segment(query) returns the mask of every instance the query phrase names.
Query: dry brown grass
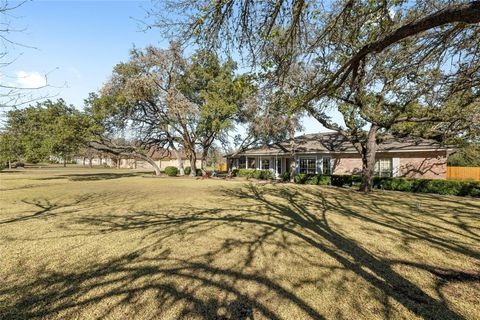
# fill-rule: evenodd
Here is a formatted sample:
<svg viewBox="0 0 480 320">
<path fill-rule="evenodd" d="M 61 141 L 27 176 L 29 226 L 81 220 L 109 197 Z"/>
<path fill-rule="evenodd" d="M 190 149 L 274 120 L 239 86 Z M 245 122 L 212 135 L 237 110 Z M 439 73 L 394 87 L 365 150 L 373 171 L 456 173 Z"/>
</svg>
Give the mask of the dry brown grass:
<svg viewBox="0 0 480 320">
<path fill-rule="evenodd" d="M 72 169 L 57 168 L 0 174 L 0 318 L 92 319 L 97 318 L 124 319 L 342 319 L 405 318 L 478 319 L 480 312 L 480 201 L 474 199 L 377 191 L 367 196 L 348 189 L 312 186 L 255 184 L 242 181 L 192 180 L 185 178 L 155 178 L 127 171 Z"/>
</svg>

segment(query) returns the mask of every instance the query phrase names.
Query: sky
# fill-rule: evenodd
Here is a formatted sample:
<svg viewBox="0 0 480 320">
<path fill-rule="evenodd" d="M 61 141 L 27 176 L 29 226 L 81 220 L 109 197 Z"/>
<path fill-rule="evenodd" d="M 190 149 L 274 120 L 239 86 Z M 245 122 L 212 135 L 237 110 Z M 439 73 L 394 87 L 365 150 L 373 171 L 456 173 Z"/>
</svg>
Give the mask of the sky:
<svg viewBox="0 0 480 320">
<path fill-rule="evenodd" d="M 162 47 L 168 46 L 168 41 L 162 35 L 161 31 L 155 28 L 145 31 L 144 25 L 139 21 L 145 21 L 146 10 L 152 6 L 151 1 L 48 1 L 38 0 L 25 3 L 13 11 L 9 19 L 12 25 L 23 31 L 11 33 L 10 39 L 19 44 L 9 50 L 9 57 L 16 59 L 9 67 L 0 69 L 0 77 L 7 78 L 10 83 L 25 87 L 38 87 L 44 85 L 46 75 L 49 88 L 37 93 L 41 96 L 46 94 L 55 99 L 62 98 L 69 104 L 81 109 L 89 93 L 98 91 L 104 82 L 108 80 L 114 66 L 118 63 L 128 59 L 129 51 L 134 47 L 141 48 L 151 45 Z M 303 120 L 304 130 L 298 133 L 311 133 L 323 131 L 321 126 L 313 119 L 307 118 Z"/>
</svg>

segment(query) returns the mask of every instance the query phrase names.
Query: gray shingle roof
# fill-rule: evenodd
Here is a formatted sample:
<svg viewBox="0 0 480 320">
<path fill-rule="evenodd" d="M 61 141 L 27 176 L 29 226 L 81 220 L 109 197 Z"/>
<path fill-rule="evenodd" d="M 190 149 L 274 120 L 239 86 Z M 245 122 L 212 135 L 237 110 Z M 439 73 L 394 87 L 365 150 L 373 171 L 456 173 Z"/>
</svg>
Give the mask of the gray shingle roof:
<svg viewBox="0 0 480 320">
<path fill-rule="evenodd" d="M 358 153 L 353 145 L 343 136 L 334 132 L 310 134 L 299 136 L 294 138 L 294 147 L 295 153 Z M 391 152 L 414 151 L 428 151 L 447 150 L 448 148 L 433 140 L 423 139 L 418 140 L 402 138 L 387 137 L 379 146 L 378 152 Z M 237 156 L 254 155 L 271 155 L 290 154 L 292 146 L 291 140 L 260 147 L 248 149 L 242 152 L 237 154 Z"/>
</svg>

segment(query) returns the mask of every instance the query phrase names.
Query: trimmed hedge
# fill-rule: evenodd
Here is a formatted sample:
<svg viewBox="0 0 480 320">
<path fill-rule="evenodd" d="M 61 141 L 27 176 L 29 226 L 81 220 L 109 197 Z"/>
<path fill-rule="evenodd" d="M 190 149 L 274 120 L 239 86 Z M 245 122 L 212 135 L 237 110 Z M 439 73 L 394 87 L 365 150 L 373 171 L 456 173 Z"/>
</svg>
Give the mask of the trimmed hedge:
<svg viewBox="0 0 480 320">
<path fill-rule="evenodd" d="M 382 189 L 386 190 L 403 191 L 418 193 L 432 193 L 446 195 L 467 196 L 480 197 L 480 182 L 468 181 L 442 180 L 419 179 L 407 178 L 377 177 L 374 176 L 373 183 L 374 188 Z"/>
<path fill-rule="evenodd" d="M 184 168 L 184 171 L 185 175 L 190 175 L 191 171 L 191 167 L 189 166 L 188 166 Z M 196 176 L 202 176 L 202 170 L 198 168 L 196 170 Z"/>
<path fill-rule="evenodd" d="M 268 170 L 264 170 L 248 169 L 238 169 L 237 174 L 238 177 L 245 177 L 248 179 L 253 178 L 262 180 L 266 180 L 273 179 L 272 171 Z"/>
<path fill-rule="evenodd" d="M 165 169 L 165 174 L 167 174 L 169 176 L 177 176 L 178 172 L 178 168 L 173 166 L 167 166 Z"/>
<path fill-rule="evenodd" d="M 323 175 L 307 174 L 299 174 L 294 177 L 294 182 L 300 184 L 321 185 L 330 185 L 331 183 L 331 178 L 332 177 Z"/>
<path fill-rule="evenodd" d="M 339 187 L 343 187 L 348 186 L 346 187 L 359 186 L 361 183 L 361 176 L 353 175 L 332 175 L 331 178 L 331 185 Z"/>
<path fill-rule="evenodd" d="M 432 193 L 446 195 L 480 197 L 480 182 L 468 181 L 442 180 L 417 179 L 409 178 L 382 177 L 373 177 L 373 188 L 387 190 L 421 193 Z M 361 176 L 349 175 L 335 175 L 327 176 L 317 175 L 299 174 L 294 177 L 294 182 L 298 184 L 325 185 L 330 185 L 340 187 L 346 187 L 359 186 L 361 183 Z"/>
</svg>

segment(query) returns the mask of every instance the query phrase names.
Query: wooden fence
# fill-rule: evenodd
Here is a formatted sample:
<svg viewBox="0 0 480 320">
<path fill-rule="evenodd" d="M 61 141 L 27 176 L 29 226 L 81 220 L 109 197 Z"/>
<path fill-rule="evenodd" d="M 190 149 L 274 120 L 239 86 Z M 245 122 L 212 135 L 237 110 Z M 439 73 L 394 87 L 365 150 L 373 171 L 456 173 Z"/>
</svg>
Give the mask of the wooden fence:
<svg viewBox="0 0 480 320">
<path fill-rule="evenodd" d="M 216 169 L 219 171 L 227 171 L 227 164 L 225 163 L 220 163 L 222 164 L 217 164 Z"/>
<path fill-rule="evenodd" d="M 451 166 L 447 167 L 447 179 L 466 180 L 473 180 L 480 181 L 480 167 L 449 167 Z"/>
</svg>

